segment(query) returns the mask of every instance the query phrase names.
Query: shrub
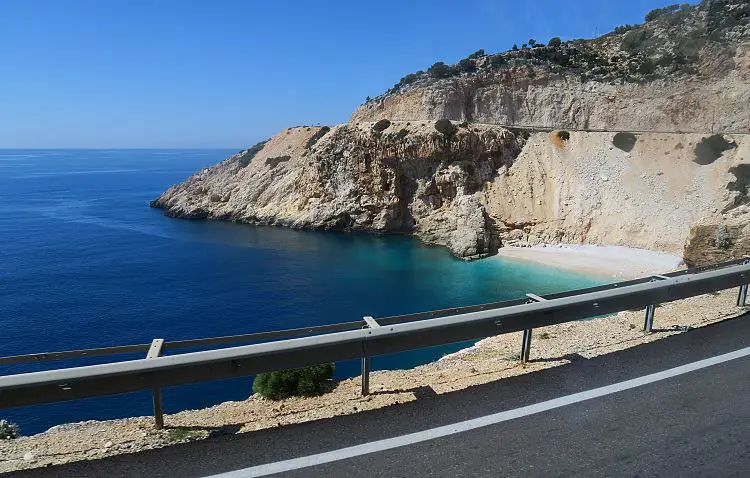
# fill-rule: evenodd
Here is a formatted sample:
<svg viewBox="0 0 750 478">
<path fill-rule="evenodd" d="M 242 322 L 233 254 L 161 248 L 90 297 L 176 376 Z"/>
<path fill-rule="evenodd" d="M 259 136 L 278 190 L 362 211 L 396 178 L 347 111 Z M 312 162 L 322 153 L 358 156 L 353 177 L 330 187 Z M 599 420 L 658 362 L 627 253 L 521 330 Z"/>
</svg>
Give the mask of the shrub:
<svg viewBox="0 0 750 478">
<path fill-rule="evenodd" d="M 436 130 L 445 136 L 449 136 L 456 132 L 457 128 L 450 120 L 446 119 L 441 119 L 436 121 L 434 126 Z"/>
<path fill-rule="evenodd" d="M 477 59 L 486 55 L 484 49 L 479 49 L 467 57 L 469 59 Z"/>
<path fill-rule="evenodd" d="M 555 37 L 551 39 L 550 39 L 548 43 L 548 46 L 552 48 L 556 48 L 561 46 L 562 42 L 560 38 L 559 37 Z"/>
<path fill-rule="evenodd" d="M 651 11 L 646 15 L 645 19 L 647 22 L 652 21 L 664 15 L 676 12 L 681 9 L 681 5 L 675 4 L 662 8 L 658 8 Z"/>
<path fill-rule="evenodd" d="M 391 122 L 387 119 L 381 119 L 373 125 L 372 130 L 379 133 L 383 131 L 388 128 L 391 124 Z"/>
<path fill-rule="evenodd" d="M 716 229 L 715 238 L 715 247 L 723 249 L 727 249 L 731 244 L 727 227 L 725 225 L 721 225 Z"/>
<path fill-rule="evenodd" d="M 634 26 L 629 24 L 623 24 L 625 25 L 620 25 L 616 27 L 615 26 L 614 33 L 618 34 L 622 34 L 626 33 L 634 28 Z"/>
<path fill-rule="evenodd" d="M 324 136 L 330 131 L 330 127 L 327 126 L 323 126 L 310 138 L 306 144 L 306 149 L 310 149 Z"/>
<path fill-rule="evenodd" d="M 4 420 L 0 420 L 0 439 L 14 439 L 20 437 L 20 431 L 18 425 L 14 423 L 9 422 L 3 419 Z"/>
<path fill-rule="evenodd" d="M 470 59 L 463 59 L 459 61 L 455 69 L 460 72 L 469 73 L 476 71 L 476 66 L 474 61 Z"/>
<path fill-rule="evenodd" d="M 500 67 L 501 66 L 506 63 L 506 62 L 505 58 L 501 55 L 495 55 L 490 58 L 490 66 L 494 68 Z"/>
<path fill-rule="evenodd" d="M 254 157 L 262 150 L 265 145 L 269 140 L 265 140 L 257 143 L 247 150 L 240 154 L 237 160 L 244 167 L 248 166 Z"/>
<path fill-rule="evenodd" d="M 645 42 L 648 38 L 648 33 L 642 29 L 629 31 L 624 37 L 622 43 L 622 48 L 629 51 L 635 50 L 640 48 Z"/>
<path fill-rule="evenodd" d="M 519 49 L 518 45 L 516 44 L 514 44 L 512 48 L 513 51 L 518 51 Z"/>
<path fill-rule="evenodd" d="M 445 78 L 450 77 L 453 73 L 452 68 L 442 62 L 435 62 L 427 71 L 431 77 L 440 79 L 441 78 Z"/>
<path fill-rule="evenodd" d="M 298 369 L 261 373 L 256 376 L 253 383 L 253 391 L 268 399 L 275 400 L 292 396 L 312 396 L 322 394 L 326 383 L 330 382 L 335 368 L 332 362 Z"/>
<path fill-rule="evenodd" d="M 412 73 L 408 74 L 401 78 L 399 82 L 395 86 L 397 89 L 403 86 L 405 86 L 415 82 L 420 78 L 423 73 L 424 72 L 420 71 L 416 73 Z"/>
<path fill-rule="evenodd" d="M 401 130 L 400 129 L 396 135 L 396 139 L 398 140 L 401 140 L 407 136 L 409 132 L 408 131 L 407 129 L 403 128 Z"/>
</svg>

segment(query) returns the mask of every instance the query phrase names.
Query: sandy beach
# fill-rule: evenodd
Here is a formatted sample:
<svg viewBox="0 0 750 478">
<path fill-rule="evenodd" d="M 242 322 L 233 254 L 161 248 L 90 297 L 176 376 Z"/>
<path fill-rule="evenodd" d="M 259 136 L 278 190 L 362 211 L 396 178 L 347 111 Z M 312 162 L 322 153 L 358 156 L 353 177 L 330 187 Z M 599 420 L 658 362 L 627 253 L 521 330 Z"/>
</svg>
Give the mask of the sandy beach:
<svg viewBox="0 0 750 478">
<path fill-rule="evenodd" d="M 621 279 L 629 279 L 678 270 L 685 266 L 681 257 L 665 253 L 619 246 L 570 245 L 541 245 L 531 247 L 504 247 L 499 250 L 497 257 L 527 261 L 531 261 L 554 267 Z"/>
</svg>

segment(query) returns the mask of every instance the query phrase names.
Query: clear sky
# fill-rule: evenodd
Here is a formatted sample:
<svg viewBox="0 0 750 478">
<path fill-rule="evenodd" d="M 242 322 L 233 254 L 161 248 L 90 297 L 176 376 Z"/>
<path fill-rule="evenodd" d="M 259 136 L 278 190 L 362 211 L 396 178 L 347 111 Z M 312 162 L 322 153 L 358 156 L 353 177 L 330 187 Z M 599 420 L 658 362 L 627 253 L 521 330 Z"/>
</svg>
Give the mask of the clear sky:
<svg viewBox="0 0 750 478">
<path fill-rule="evenodd" d="M 438 59 L 451 64 L 481 47 L 490 52 L 502 51 L 533 38 L 543 43 L 555 35 L 565 39 L 593 37 L 623 23 L 640 23 L 649 10 L 676 2 L 661 0 L 449 0 L 242 1 L 238 0 L 0 0 L 0 148 L 175 147 L 246 147 L 291 125 L 343 123 L 366 96 L 378 96 L 406 74 L 427 67 Z"/>
</svg>

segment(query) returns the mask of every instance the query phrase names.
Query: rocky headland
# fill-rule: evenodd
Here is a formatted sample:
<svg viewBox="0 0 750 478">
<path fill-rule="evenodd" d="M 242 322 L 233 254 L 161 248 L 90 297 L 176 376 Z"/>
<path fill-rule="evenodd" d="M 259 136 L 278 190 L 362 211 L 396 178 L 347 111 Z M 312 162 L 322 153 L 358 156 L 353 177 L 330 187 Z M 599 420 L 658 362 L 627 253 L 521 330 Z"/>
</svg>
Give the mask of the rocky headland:
<svg viewBox="0 0 750 478">
<path fill-rule="evenodd" d="M 689 266 L 740 256 L 750 252 L 747 187 L 750 182 L 750 25 L 750 5 L 741 0 L 705 1 L 697 5 L 674 6 L 652 12 L 644 25 L 626 25 L 595 40 L 533 42 L 504 53 L 486 54 L 481 50 L 454 65 L 435 64 L 426 71 L 407 75 L 388 92 L 359 106 L 348 123 L 329 127 L 297 127 L 288 129 L 169 189 L 151 204 L 176 218 L 224 220 L 299 228 L 414 234 L 427 243 L 447 246 L 456 257 L 471 259 L 492 255 L 505 245 L 527 246 L 562 243 L 630 246 L 682 255 Z"/>
</svg>

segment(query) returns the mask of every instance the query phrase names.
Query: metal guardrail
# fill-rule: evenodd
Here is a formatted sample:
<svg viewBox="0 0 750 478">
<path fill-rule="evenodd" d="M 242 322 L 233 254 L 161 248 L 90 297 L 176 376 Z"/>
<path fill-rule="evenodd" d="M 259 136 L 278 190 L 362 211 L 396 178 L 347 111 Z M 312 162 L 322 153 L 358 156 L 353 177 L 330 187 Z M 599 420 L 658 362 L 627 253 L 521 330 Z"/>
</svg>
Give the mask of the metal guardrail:
<svg viewBox="0 0 750 478">
<path fill-rule="evenodd" d="M 638 308 L 646 308 L 644 331 L 652 332 L 655 305 L 663 303 L 739 286 L 737 305 L 744 307 L 750 281 L 750 259 L 744 258 L 710 266 L 562 293 L 540 296 L 530 293 L 523 299 L 375 319 L 369 316 L 360 321 L 306 328 L 223 337 L 168 342 L 157 338 L 150 344 L 15 356 L 0 358 L 0 365 L 140 352 L 147 352 L 147 358 L 95 365 L 0 376 L 0 408 L 14 407 L 147 390 L 153 390 L 156 428 L 163 426 L 160 388 L 210 380 L 247 376 L 269 371 L 296 368 L 319 363 L 362 358 L 362 394 L 369 394 L 370 357 L 420 348 L 464 341 L 523 330 L 520 360 L 528 361 L 533 329 L 556 324 Z M 163 356 L 164 350 L 264 341 L 255 344 Z"/>
</svg>

